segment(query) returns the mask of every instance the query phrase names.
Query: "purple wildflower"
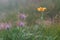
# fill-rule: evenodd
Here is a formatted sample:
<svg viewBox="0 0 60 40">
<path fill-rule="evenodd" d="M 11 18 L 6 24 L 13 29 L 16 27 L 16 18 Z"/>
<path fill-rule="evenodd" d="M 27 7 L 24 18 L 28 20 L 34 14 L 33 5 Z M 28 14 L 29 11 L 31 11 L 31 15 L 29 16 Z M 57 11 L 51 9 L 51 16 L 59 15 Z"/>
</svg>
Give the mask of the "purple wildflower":
<svg viewBox="0 0 60 40">
<path fill-rule="evenodd" d="M 26 19 L 24 18 L 28 17 L 24 14 L 20 14 L 20 18 L 22 19 Z"/>
<path fill-rule="evenodd" d="M 24 22 L 20 22 L 19 25 L 20 26 L 24 26 L 25 25 Z"/>
<path fill-rule="evenodd" d="M 17 26 L 24 26 L 26 24 L 23 22 L 17 22 Z"/>
<path fill-rule="evenodd" d="M 11 28 L 11 23 L 2 23 L 4 22 L 0 23 L 0 30 L 7 29 Z"/>
<path fill-rule="evenodd" d="M 12 26 L 10 24 L 6 23 L 5 25 L 5 29 L 8 29 Z"/>
</svg>

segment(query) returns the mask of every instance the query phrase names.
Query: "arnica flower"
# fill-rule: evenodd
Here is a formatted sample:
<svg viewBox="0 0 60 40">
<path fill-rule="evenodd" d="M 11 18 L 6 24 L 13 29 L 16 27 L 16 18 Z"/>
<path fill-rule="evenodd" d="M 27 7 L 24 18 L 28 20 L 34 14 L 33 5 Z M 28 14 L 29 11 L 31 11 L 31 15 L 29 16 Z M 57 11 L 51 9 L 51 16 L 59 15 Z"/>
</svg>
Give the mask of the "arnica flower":
<svg viewBox="0 0 60 40">
<path fill-rule="evenodd" d="M 40 7 L 36 9 L 39 10 L 37 11 L 43 12 L 47 9 L 44 7 Z"/>
</svg>

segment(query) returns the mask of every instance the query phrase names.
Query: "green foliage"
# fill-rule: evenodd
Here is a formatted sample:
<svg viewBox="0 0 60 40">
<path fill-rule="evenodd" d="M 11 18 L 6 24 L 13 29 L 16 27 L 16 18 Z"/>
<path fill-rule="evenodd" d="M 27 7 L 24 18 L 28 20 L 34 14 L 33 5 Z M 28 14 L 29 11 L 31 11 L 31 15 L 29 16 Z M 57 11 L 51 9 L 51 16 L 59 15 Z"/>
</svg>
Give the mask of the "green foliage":
<svg viewBox="0 0 60 40">
<path fill-rule="evenodd" d="M 28 26 L 22 27 L 18 27 L 20 28 L 15 27 L 8 30 L 2 30 L 0 33 L 0 38 L 2 38 L 4 40 L 59 40 L 60 34 L 60 29 L 57 28 L 60 26 L 60 25 L 58 26 L 51 25 L 50 28 L 45 28 L 42 26 L 34 25 L 36 26 L 30 26 L 26 27 Z M 47 27 L 48 27 L 48 26 L 47 25 Z"/>
<path fill-rule="evenodd" d="M 1 8 L 0 9 L 2 10 L 2 13 L 5 9 L 8 11 L 6 18 L 5 18 L 0 21 L 3 21 L 3 22 L 9 22 L 9 21 L 12 22 L 12 24 L 13 25 L 11 29 L 6 29 L 6 30 L 0 30 L 0 40 L 60 40 L 60 24 L 53 24 L 49 26 L 45 26 L 44 28 L 43 25 L 41 26 L 41 25 L 38 25 L 35 23 L 36 20 L 40 19 L 41 16 L 41 12 L 38 12 L 36 8 L 40 7 L 40 6 L 46 7 L 47 8 L 47 11 L 46 12 L 44 12 L 44 20 L 45 20 L 45 18 L 47 18 L 47 16 L 51 18 L 54 18 L 56 15 L 59 15 L 60 16 L 59 13 L 60 12 L 60 5 L 59 4 L 60 4 L 60 1 L 59 0 L 44 0 L 40 2 L 40 1 L 38 1 L 40 3 L 32 2 L 32 3 L 29 2 L 29 3 L 27 3 L 28 5 L 22 5 L 20 4 L 20 5 L 18 5 L 16 4 L 15 6 L 17 7 L 15 7 L 13 5 L 11 5 L 12 3 L 7 7 L 7 9 L 5 7 L 4 8 L 0 6 Z M 28 17 L 26 18 L 26 20 L 23 20 L 27 22 L 27 25 L 24 26 L 24 27 L 17 27 L 15 23 L 16 21 L 18 21 L 17 14 L 18 14 L 18 12 L 21 12 L 26 14 L 28 14 Z M 34 5 L 31 5 L 31 4 L 34 4 Z M 15 10 L 13 11 L 13 10 Z M 26 2 L 26 1 L 25 1 Z M 17 5 L 17 6 L 16 5 Z M 19 7 L 18 7 L 19 6 Z M 14 8 L 13 7 L 14 7 Z M 9 11 L 8 10 L 9 10 Z M 28 25 L 28 26 L 27 26 Z"/>
</svg>

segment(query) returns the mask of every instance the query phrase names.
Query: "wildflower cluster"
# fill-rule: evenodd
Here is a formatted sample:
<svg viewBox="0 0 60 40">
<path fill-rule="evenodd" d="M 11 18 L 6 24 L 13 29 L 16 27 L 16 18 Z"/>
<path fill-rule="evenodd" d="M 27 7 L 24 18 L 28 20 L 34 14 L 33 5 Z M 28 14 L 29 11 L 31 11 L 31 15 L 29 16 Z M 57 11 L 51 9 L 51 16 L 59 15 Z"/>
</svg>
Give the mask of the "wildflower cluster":
<svg viewBox="0 0 60 40">
<path fill-rule="evenodd" d="M 27 16 L 27 15 L 23 13 L 19 13 L 18 16 L 18 20 L 17 25 L 20 26 L 25 26 L 26 23 L 24 22 Z"/>
<path fill-rule="evenodd" d="M 11 23 L 7 23 L 1 22 L 0 25 L 0 30 L 4 29 L 8 29 L 11 28 L 12 24 Z"/>
</svg>

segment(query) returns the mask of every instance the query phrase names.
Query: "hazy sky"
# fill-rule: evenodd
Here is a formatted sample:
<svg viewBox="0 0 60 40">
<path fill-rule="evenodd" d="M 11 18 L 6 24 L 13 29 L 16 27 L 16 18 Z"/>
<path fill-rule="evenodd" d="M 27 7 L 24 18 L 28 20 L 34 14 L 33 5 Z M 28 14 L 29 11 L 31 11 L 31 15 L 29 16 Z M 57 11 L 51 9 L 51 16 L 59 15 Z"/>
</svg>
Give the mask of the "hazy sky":
<svg viewBox="0 0 60 40">
<path fill-rule="evenodd" d="M 0 3 L 7 3 L 9 1 L 7 0 L 0 0 Z"/>
</svg>

